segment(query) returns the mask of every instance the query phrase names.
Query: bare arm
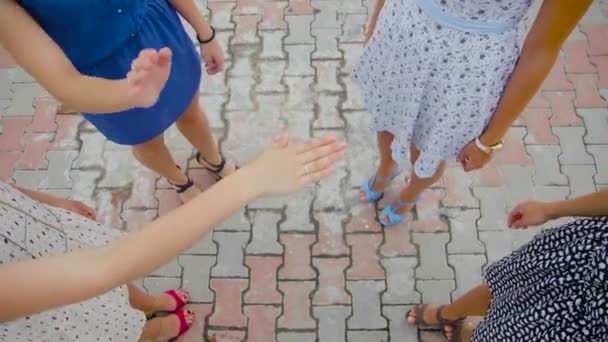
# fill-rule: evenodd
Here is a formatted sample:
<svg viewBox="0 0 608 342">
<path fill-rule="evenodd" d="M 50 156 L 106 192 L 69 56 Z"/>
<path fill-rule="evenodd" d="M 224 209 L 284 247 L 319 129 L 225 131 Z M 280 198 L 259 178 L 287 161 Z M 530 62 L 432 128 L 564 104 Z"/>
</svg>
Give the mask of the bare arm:
<svg viewBox="0 0 608 342">
<path fill-rule="evenodd" d="M 203 15 L 193 0 L 168 0 L 176 9 L 179 13 L 194 29 L 197 33 L 201 39 L 205 40 L 211 37 L 212 33 L 210 25 L 208 24 Z"/>
<path fill-rule="evenodd" d="M 600 191 L 572 199 L 547 203 L 547 204 L 550 219 L 555 219 L 563 217 L 585 217 L 608 216 L 608 189 L 604 189 Z"/>
<path fill-rule="evenodd" d="M 92 113 L 105 113 L 116 112 L 132 108 L 138 105 L 141 100 L 133 91 L 126 78 L 122 80 L 110 80 L 83 75 L 73 65 L 61 49 L 32 18 L 26 11 L 13 0 L 0 0 L 0 45 L 6 48 L 13 58 L 44 87 L 56 98 L 66 106 L 74 110 Z M 40 58 L 41 54 L 45 58 Z"/>
<path fill-rule="evenodd" d="M 504 91 L 501 101 L 488 126 L 480 139 L 487 146 L 493 145 L 502 139 L 514 121 L 536 93 L 551 70 L 559 54 L 561 46 L 591 4 L 593 0 L 545 0 L 527 37 L 518 63 Z"/>
<path fill-rule="evenodd" d="M 280 142 L 254 162 L 213 186 L 191 201 L 172 212 L 154 221 L 123 239 L 99 248 L 84 249 L 63 255 L 17 263 L 0 265 L 0 310 L 0 322 L 14 319 L 30 314 L 84 300 L 106 292 L 115 287 L 141 277 L 164 264 L 187 249 L 235 211 L 257 197 L 266 193 L 282 193 L 295 190 L 332 173 L 334 163 L 343 156 L 344 145 L 330 138 L 323 138 L 310 143 L 285 147 L 286 141 Z"/>
</svg>

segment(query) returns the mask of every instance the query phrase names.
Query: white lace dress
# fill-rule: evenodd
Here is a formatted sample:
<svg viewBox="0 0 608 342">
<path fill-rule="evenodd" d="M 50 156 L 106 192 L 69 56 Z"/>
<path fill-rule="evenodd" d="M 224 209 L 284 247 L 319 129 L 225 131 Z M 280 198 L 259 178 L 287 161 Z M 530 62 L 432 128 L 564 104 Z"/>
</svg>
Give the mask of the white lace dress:
<svg viewBox="0 0 608 342">
<path fill-rule="evenodd" d="M 89 246 L 99 246 L 120 237 L 123 233 L 119 230 L 102 226 L 98 223 L 67 211 L 42 204 L 29 198 L 5 183 L 0 182 L 0 263 L 9 263 L 46 256 L 63 254 L 67 252 Z M 14 321 L 4 323 L 0 322 L 0 342 L 13 342 L 30 341 L 34 342 L 79 341 L 137 341 L 145 323 L 145 317 L 143 313 L 132 309 L 129 305 L 127 289 L 124 285 L 93 299 L 34 315 Z"/>
<path fill-rule="evenodd" d="M 377 131 L 387 131 L 395 135 L 392 150 L 394 160 L 401 164 L 408 154 L 410 143 L 414 143 L 422 153 L 413 169 L 419 177 L 431 177 L 441 161 L 454 159 L 466 144 L 482 133 L 493 113 L 519 56 L 518 24 L 530 6 L 532 0 L 417 0 L 431 1 L 447 15 L 472 21 L 477 20 L 488 23 L 508 23 L 513 29 L 497 34 L 470 33 L 439 25 L 420 8 L 415 0 L 387 0 L 379 18 L 376 30 L 354 71 L 353 79 L 359 84 L 367 108 L 373 119 L 373 128 Z"/>
</svg>

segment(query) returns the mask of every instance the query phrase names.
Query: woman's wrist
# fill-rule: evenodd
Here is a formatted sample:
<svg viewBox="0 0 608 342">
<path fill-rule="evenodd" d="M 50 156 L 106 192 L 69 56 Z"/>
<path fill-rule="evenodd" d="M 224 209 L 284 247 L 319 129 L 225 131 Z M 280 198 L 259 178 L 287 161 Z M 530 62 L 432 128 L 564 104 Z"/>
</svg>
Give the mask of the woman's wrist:
<svg viewBox="0 0 608 342">
<path fill-rule="evenodd" d="M 215 36 L 215 31 L 213 27 L 206 22 L 205 23 L 200 25 L 200 27 L 196 29 L 196 37 L 198 42 L 202 44 L 205 42 L 212 41 Z"/>
<path fill-rule="evenodd" d="M 563 214 L 564 202 L 568 202 L 566 201 L 555 201 L 553 202 L 544 202 L 543 204 L 544 210 L 547 216 L 550 220 L 554 220 L 560 218 L 564 216 Z"/>
</svg>

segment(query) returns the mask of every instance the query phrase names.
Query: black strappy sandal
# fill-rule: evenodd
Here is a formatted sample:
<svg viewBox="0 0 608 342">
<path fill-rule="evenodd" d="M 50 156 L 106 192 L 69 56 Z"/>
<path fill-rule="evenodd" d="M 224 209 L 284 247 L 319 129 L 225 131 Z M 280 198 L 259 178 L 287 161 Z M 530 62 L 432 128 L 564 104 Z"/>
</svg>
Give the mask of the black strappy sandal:
<svg viewBox="0 0 608 342">
<path fill-rule="evenodd" d="M 463 329 L 464 323 L 465 318 L 458 319 L 454 320 L 445 319 L 443 316 L 443 311 L 447 305 L 441 305 L 438 309 L 436 314 L 437 320 L 442 327 L 441 331 L 444 337 L 450 342 L 462 342 L 461 334 Z M 452 339 L 448 339 L 444 327 L 448 325 L 453 327 L 452 335 Z"/>
<path fill-rule="evenodd" d="M 210 162 L 205 158 L 204 158 L 200 152 L 197 152 L 196 157 L 197 162 L 202 165 L 203 165 L 205 169 L 216 175 L 217 178 L 218 176 L 218 180 L 223 178 L 224 177 L 220 174 L 223 172 L 227 162 L 226 158 L 222 155 L 219 156 L 221 156 L 221 160 L 219 164 L 214 164 Z M 235 166 L 235 170 L 239 168 Z"/>
<path fill-rule="evenodd" d="M 416 306 L 412 309 L 416 314 L 416 318 L 413 324 L 414 325 L 426 327 L 440 326 L 451 325 L 456 329 L 457 325 L 461 323 L 465 319 L 450 320 L 444 318 L 442 313 L 446 306 L 447 305 L 442 305 L 438 306 L 436 314 L 436 319 L 438 323 L 431 324 L 424 320 L 424 313 L 429 306 L 429 304 L 421 304 Z M 409 312 L 408 315 L 409 318 Z"/>
<path fill-rule="evenodd" d="M 173 183 L 167 179 L 168 183 L 174 187 L 176 192 L 181 195 L 182 194 L 191 188 L 194 184 L 193 180 L 188 176 L 186 174 L 186 176 L 188 180 L 186 183 L 181 185 Z M 176 167 L 180 170 L 182 170 L 180 166 L 176 164 Z"/>
</svg>

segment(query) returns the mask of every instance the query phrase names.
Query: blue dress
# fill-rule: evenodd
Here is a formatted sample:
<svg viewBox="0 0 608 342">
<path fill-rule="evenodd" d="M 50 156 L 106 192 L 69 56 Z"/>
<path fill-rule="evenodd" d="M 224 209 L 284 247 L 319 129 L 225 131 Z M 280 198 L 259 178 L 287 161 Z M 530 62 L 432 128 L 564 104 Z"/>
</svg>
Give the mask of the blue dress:
<svg viewBox="0 0 608 342">
<path fill-rule="evenodd" d="M 130 69 L 131 64 L 142 49 L 169 47 L 173 54 L 171 74 L 156 104 L 150 108 L 136 108 L 121 112 L 105 114 L 82 113 L 102 134 L 115 143 L 127 145 L 135 145 L 144 143 L 160 135 L 182 115 L 192 102 L 198 91 L 202 75 L 201 60 L 192 41 L 187 34 L 174 7 L 166 0 L 24 0 L 19 2 L 24 8 L 62 49 L 78 70 L 84 74 L 109 79 L 123 79 Z"/>
</svg>

